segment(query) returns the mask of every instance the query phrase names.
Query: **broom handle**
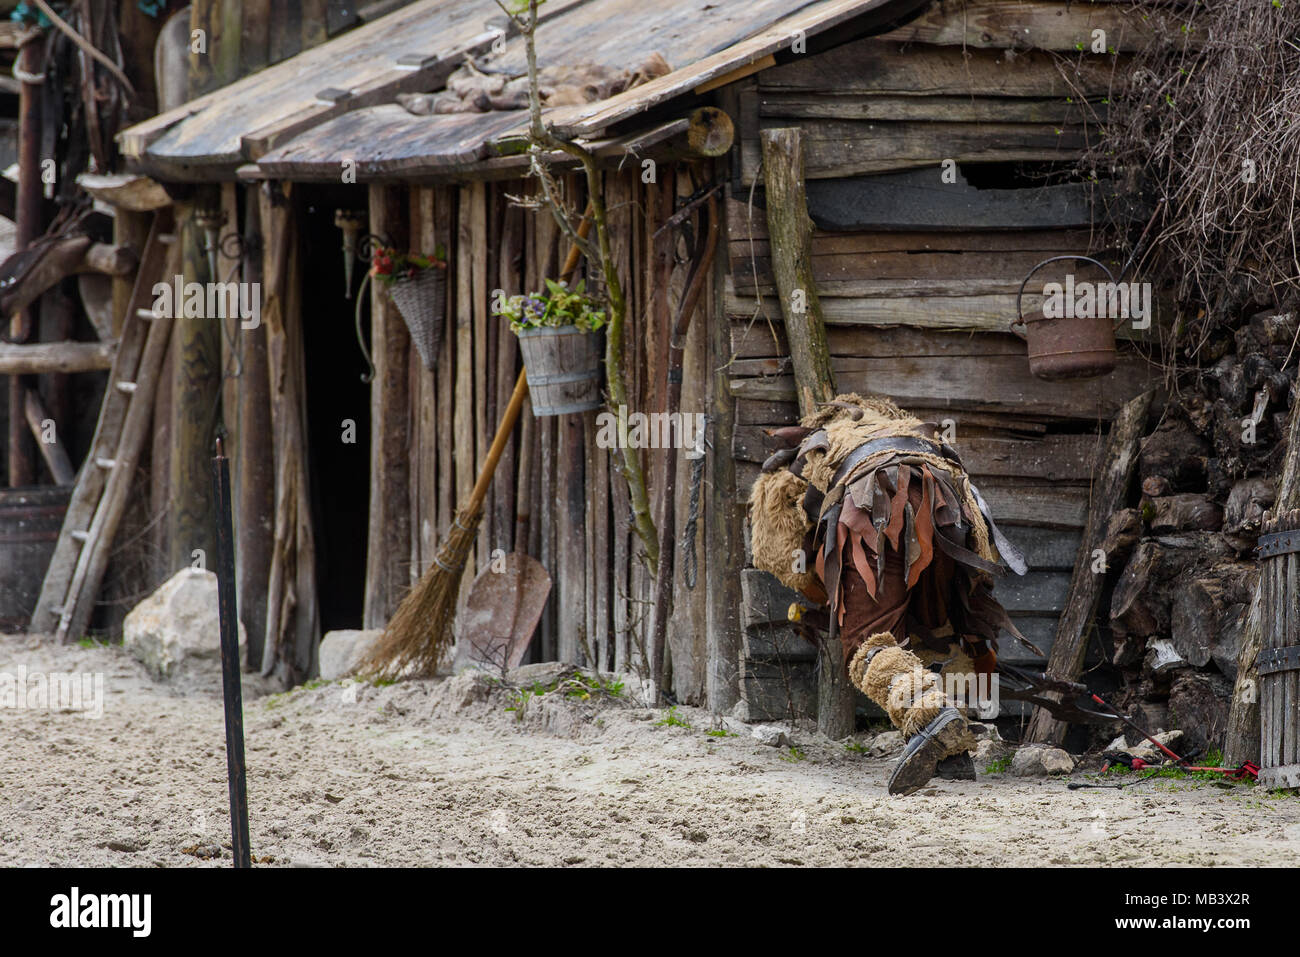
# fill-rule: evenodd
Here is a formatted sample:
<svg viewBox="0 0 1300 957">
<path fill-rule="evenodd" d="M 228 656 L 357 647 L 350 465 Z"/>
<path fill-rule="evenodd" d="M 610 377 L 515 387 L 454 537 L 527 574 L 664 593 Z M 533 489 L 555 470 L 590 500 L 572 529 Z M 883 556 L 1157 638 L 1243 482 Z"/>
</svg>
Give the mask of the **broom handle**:
<svg viewBox="0 0 1300 957">
<path fill-rule="evenodd" d="M 518 419 L 523 403 L 528 391 L 525 370 L 521 369 L 509 403 L 501 420 L 479 476 L 473 489 L 466 510 L 469 515 L 477 513 L 485 497 L 496 467 Z"/>
<path fill-rule="evenodd" d="M 479 476 L 472 491 L 466 510 L 470 514 L 476 513 L 481 506 L 499 460 L 518 420 L 523 403 L 528 391 L 525 370 L 521 369 L 509 403 L 501 420 Z M 576 268 L 581 251 L 576 242 L 570 249 L 562 268 L 560 279 L 566 279 Z M 585 239 L 591 230 L 593 209 L 590 201 L 577 230 L 578 235 Z"/>
</svg>

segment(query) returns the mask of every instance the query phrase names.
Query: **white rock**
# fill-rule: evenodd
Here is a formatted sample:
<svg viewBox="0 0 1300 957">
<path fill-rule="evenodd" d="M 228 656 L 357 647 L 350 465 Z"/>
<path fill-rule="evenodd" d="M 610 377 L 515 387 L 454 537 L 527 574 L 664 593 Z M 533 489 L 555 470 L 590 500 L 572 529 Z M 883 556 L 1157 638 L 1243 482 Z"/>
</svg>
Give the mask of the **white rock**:
<svg viewBox="0 0 1300 957">
<path fill-rule="evenodd" d="M 1074 763 L 1069 754 L 1062 749 L 1043 745 L 1031 745 L 1018 749 L 1013 757 L 1010 771 L 1015 775 L 1032 777 L 1053 774 L 1067 774 L 1073 771 Z"/>
<path fill-rule="evenodd" d="M 1006 757 L 1009 751 L 1006 745 L 1001 740 L 995 740 L 991 737 L 986 737 L 979 740 L 973 753 L 972 758 L 978 772 L 983 773 L 988 766 L 994 762 Z"/>
<path fill-rule="evenodd" d="M 1149 741 L 1144 739 L 1133 746 L 1125 749 L 1133 756 L 1149 762 L 1158 762 L 1169 760 L 1168 756 Z M 1157 732 L 1153 737 L 1159 742 L 1177 753 L 1179 748 L 1175 746 L 1183 736 L 1183 732 L 1179 730 Z"/>
<path fill-rule="evenodd" d="M 326 633 L 322 640 L 319 650 L 319 678 L 330 681 L 346 677 L 352 674 L 383 632 L 378 630 L 337 630 Z"/>
<path fill-rule="evenodd" d="M 779 727 L 767 725 L 758 725 L 751 730 L 751 736 L 760 743 L 772 747 L 785 747 L 791 744 L 790 738 L 786 730 Z"/>
<path fill-rule="evenodd" d="M 217 576 L 211 571 L 187 568 L 180 571 L 129 612 L 123 623 L 123 644 L 126 651 L 145 665 L 156 677 L 171 678 L 190 663 L 204 661 L 220 661 L 220 643 Z M 242 661 L 246 640 L 245 629 L 240 622 L 238 632 Z"/>
<path fill-rule="evenodd" d="M 1170 640 L 1166 639 L 1153 639 L 1147 642 L 1147 650 L 1144 664 L 1147 669 L 1156 674 L 1160 674 L 1177 669 L 1190 667 L 1188 662 L 1181 656 Z"/>
<path fill-rule="evenodd" d="M 870 749 L 871 755 L 879 757 L 890 755 L 902 750 L 905 744 L 905 740 L 901 732 L 894 730 L 879 733 L 872 741 Z"/>
</svg>

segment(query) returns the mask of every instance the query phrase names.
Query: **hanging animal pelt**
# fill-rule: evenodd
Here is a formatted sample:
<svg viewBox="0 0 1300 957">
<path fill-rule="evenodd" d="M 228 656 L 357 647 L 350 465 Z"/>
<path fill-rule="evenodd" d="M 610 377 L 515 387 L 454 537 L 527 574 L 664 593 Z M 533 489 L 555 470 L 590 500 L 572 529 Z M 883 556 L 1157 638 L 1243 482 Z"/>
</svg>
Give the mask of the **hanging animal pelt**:
<svg viewBox="0 0 1300 957">
<path fill-rule="evenodd" d="M 418 115 L 519 110 L 528 109 L 528 77 L 496 72 L 467 58 L 449 77 L 444 91 L 436 93 L 399 94 L 396 100 L 409 112 Z M 603 100 L 669 72 L 672 68 L 660 54 L 654 53 L 636 69 L 615 68 L 592 62 L 570 65 L 554 65 L 544 67 L 538 70 L 539 96 L 543 107 L 579 105 Z"/>
</svg>

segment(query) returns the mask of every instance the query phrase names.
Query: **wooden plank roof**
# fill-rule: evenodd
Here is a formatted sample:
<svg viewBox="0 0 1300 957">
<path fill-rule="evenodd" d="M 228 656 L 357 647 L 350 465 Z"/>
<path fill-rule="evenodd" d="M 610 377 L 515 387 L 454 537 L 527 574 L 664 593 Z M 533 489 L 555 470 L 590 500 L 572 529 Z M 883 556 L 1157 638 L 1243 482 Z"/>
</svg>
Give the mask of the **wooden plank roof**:
<svg viewBox="0 0 1300 957">
<path fill-rule="evenodd" d="M 563 133 L 594 140 L 650 109 L 763 62 L 801 35 L 811 37 L 873 10 L 899 5 L 899 0 L 755 0 L 742 4 L 719 4 L 714 0 L 664 0 L 649 7 L 639 0 L 590 0 L 539 26 L 537 40 L 540 64 L 593 62 L 632 68 L 657 51 L 675 68 L 670 74 L 598 103 L 547 110 L 547 120 Z M 497 162 L 500 144 L 526 134 L 526 111 L 415 116 L 394 105 L 361 109 L 329 121 L 264 154 L 256 164 L 263 176 L 336 177 L 341 160 L 353 159 L 361 176 L 380 178 L 439 174 Z M 522 38 L 513 38 L 504 51 L 486 60 L 488 69 L 520 74 L 524 69 Z"/>
<path fill-rule="evenodd" d="M 218 167 L 228 171 L 304 130 L 352 109 L 393 101 L 397 93 L 434 88 L 461 62 L 465 53 L 484 53 L 503 31 L 491 22 L 496 6 L 452 0 L 420 0 L 366 25 L 120 132 L 121 151 L 141 169 L 178 172 L 198 167 Z M 541 9 L 544 19 L 556 18 L 567 9 L 592 0 L 551 0 Z"/>
<path fill-rule="evenodd" d="M 245 162 L 266 159 L 264 170 L 290 174 L 296 164 L 323 162 L 333 137 L 332 161 L 350 157 L 369 173 L 399 175 L 411 169 L 463 168 L 493 154 L 490 143 L 523 135 L 527 118 L 521 113 L 509 129 L 498 114 L 412 116 L 391 105 L 398 93 L 437 90 L 467 53 L 481 57 L 501 37 L 500 20 L 490 22 L 495 7 L 452 0 L 421 0 L 369 24 L 120 133 L 122 151 L 140 171 L 183 179 L 225 178 Z M 632 69 L 657 52 L 674 68 L 671 74 L 599 103 L 551 110 L 550 118 L 563 133 L 591 138 L 654 107 L 707 84 L 760 64 L 801 36 L 808 38 L 875 9 L 917 6 L 930 0 L 747 0 L 743 3 L 697 0 L 547 0 L 536 35 L 540 65 L 594 63 Z M 515 35 L 487 59 L 489 69 L 524 73 L 523 39 Z"/>
</svg>

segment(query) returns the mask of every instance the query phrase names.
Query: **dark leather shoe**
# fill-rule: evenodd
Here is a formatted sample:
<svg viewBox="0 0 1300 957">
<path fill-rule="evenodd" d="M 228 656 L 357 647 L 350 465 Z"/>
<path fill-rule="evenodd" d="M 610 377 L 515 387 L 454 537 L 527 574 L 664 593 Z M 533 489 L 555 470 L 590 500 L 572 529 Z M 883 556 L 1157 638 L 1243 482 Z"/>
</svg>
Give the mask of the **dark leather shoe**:
<svg viewBox="0 0 1300 957">
<path fill-rule="evenodd" d="M 945 780 L 961 780 L 972 781 L 976 780 L 976 770 L 971 755 L 967 750 L 940 760 L 936 767 L 936 777 Z"/>
<path fill-rule="evenodd" d="M 957 753 L 967 734 L 967 725 L 964 718 L 956 708 L 948 707 L 943 709 L 926 727 L 909 740 L 889 780 L 888 788 L 889 794 L 904 795 L 911 794 L 925 785 L 935 775 L 939 762 L 950 755 Z"/>
</svg>

